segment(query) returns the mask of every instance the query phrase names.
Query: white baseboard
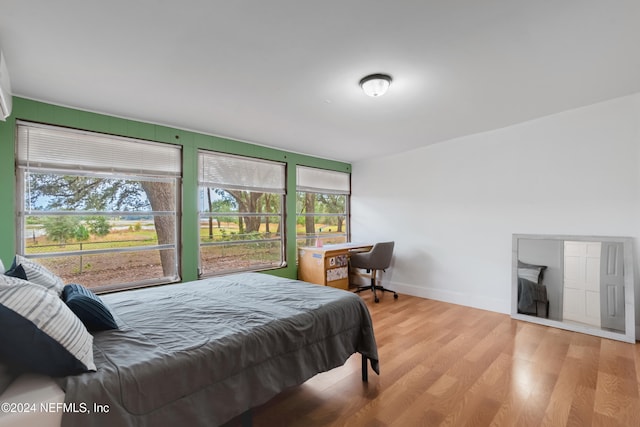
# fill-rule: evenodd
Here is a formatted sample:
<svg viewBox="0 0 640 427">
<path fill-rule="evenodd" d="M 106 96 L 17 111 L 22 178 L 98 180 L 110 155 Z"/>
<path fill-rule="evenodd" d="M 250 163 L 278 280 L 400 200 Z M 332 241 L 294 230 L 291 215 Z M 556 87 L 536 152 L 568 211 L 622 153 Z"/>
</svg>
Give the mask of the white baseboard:
<svg viewBox="0 0 640 427">
<path fill-rule="evenodd" d="M 470 295 L 466 293 L 456 292 L 446 290 L 429 288 L 413 285 L 394 282 L 384 283 L 384 286 L 397 292 L 423 298 L 431 299 L 476 308 L 506 314 L 510 314 L 510 304 L 509 300 L 496 299 L 475 295 Z"/>
</svg>

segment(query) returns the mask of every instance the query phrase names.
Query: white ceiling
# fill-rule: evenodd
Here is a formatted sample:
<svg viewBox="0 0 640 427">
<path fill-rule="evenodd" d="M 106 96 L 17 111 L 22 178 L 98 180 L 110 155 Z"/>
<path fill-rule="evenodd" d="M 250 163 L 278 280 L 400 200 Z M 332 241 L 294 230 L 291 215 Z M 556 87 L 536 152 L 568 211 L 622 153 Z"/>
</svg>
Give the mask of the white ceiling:
<svg viewBox="0 0 640 427">
<path fill-rule="evenodd" d="M 469 134 L 481 132 L 640 91 L 640 1 L 636 0 L 441 0 L 328 0 L 311 2 L 302 0 L 106 0 L 0 0 L 0 46 L 7 59 L 14 95 L 236 139 L 307 154 L 351 162 L 411 149 Z M 362 93 L 357 83 L 364 75 L 379 72 L 392 74 L 394 81 L 386 96 L 371 99 Z"/>
</svg>

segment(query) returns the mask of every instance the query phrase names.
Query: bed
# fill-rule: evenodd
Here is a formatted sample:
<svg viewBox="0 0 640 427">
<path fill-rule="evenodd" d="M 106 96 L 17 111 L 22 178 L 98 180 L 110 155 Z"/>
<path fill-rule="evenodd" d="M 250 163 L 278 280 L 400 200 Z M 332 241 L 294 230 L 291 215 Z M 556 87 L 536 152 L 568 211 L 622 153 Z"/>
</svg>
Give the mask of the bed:
<svg viewBox="0 0 640 427">
<path fill-rule="evenodd" d="M 66 407 L 62 414 L 62 426 L 212 426 L 222 424 L 269 400 L 283 390 L 300 384 L 315 375 L 341 365 L 354 353 L 359 352 L 363 358 L 363 380 L 366 380 L 367 360 L 374 372 L 379 373 L 377 349 L 368 309 L 359 297 L 346 291 L 258 273 L 244 273 L 179 284 L 115 293 L 101 296 L 118 324 L 118 329 L 94 333 L 93 352 L 96 371 L 54 379 L 65 394 Z"/>
<path fill-rule="evenodd" d="M 547 266 L 526 263 L 518 260 L 517 279 L 517 301 L 518 313 L 527 314 L 548 318 L 549 314 L 549 301 L 547 295 L 547 289 L 543 281 L 544 277 L 544 273 L 547 268 Z"/>
</svg>

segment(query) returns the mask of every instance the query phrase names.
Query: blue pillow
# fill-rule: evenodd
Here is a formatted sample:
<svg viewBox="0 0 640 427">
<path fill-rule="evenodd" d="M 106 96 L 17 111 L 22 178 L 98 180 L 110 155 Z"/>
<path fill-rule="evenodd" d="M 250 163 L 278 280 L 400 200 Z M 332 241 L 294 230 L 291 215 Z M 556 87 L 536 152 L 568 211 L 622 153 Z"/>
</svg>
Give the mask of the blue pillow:
<svg viewBox="0 0 640 427">
<path fill-rule="evenodd" d="M 31 372 L 54 376 L 66 376 L 96 370 L 93 358 L 93 338 L 81 322 L 62 301 L 58 296 L 41 286 L 16 278 L 0 275 L 0 361 L 9 366 L 22 372 Z"/>
<path fill-rule="evenodd" d="M 89 331 L 100 331 L 104 330 L 117 329 L 118 327 L 110 311 L 98 296 L 90 290 L 78 284 L 70 284 L 63 287 L 62 298 L 66 304 L 71 310 L 82 322 Z"/>
<path fill-rule="evenodd" d="M 4 274 L 8 276 L 17 278 L 25 280 L 28 280 L 27 277 L 26 273 L 23 266 L 21 265 L 17 265 L 13 264 L 10 269 L 5 272 Z"/>
</svg>

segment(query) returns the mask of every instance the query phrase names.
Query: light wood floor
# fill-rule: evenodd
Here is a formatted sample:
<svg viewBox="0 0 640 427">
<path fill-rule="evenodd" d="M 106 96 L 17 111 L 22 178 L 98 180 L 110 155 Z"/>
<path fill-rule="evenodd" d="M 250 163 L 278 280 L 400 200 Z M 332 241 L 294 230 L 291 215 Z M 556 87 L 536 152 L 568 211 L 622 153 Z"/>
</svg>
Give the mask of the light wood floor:
<svg viewBox="0 0 640 427">
<path fill-rule="evenodd" d="M 425 426 L 640 426 L 640 400 L 638 392 L 640 377 L 640 352 L 638 346 L 513 320 L 507 315 L 403 295 L 395 301 L 392 294 L 385 294 L 379 304 L 374 304 L 368 292 L 362 294 L 371 311 L 379 352 L 381 371 L 380 377 L 370 371 L 368 384 L 361 382 L 360 355 L 354 355 L 343 366 L 317 376 L 300 386 L 284 392 L 265 405 L 254 410 L 253 423 L 254 427 L 291 426 L 311 427 L 316 426 L 395 426 L 402 427 Z"/>
</svg>

